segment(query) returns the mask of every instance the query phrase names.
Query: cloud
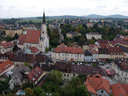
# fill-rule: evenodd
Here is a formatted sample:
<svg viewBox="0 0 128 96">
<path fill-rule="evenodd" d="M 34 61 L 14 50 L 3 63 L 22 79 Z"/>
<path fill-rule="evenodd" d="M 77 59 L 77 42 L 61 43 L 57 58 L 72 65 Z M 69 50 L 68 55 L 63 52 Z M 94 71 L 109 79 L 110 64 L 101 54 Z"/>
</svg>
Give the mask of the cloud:
<svg viewBox="0 0 128 96">
<path fill-rule="evenodd" d="M 78 15 L 78 16 L 82 15 L 95 14 L 104 15 L 117 14 L 128 15 L 127 8 L 128 10 L 127 1 L 128 0 L 35 0 L 37 1 L 33 0 L 0 0 L 0 18 L 4 18 L 21 17 L 27 17 L 38 16 L 42 16 L 42 12 L 44 8 L 46 12 L 46 15 L 50 16 L 61 15 Z"/>
</svg>

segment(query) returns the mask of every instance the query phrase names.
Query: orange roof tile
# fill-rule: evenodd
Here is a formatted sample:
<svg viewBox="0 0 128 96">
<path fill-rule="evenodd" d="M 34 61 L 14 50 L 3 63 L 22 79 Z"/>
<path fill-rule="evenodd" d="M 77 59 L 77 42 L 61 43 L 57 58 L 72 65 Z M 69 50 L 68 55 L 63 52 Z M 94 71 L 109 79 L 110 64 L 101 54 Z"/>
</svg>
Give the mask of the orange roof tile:
<svg viewBox="0 0 128 96">
<path fill-rule="evenodd" d="M 118 84 L 115 84 L 111 85 L 112 94 L 115 96 L 128 96 L 128 91 L 127 87 L 128 89 L 128 85 L 124 84 L 116 83 Z"/>
<path fill-rule="evenodd" d="M 13 64 L 14 63 L 9 60 L 6 61 L 0 64 L 0 73 L 1 73 L 13 65 Z"/>
<path fill-rule="evenodd" d="M 88 92 L 89 91 L 95 94 L 97 93 L 95 92 L 101 89 L 107 90 L 106 91 L 109 95 L 110 93 L 110 87 L 109 89 L 110 85 L 109 87 L 109 81 L 103 78 L 102 78 L 100 74 L 96 74 L 92 76 L 89 76 L 88 74 L 87 79 L 85 85 L 87 85 Z"/>
</svg>

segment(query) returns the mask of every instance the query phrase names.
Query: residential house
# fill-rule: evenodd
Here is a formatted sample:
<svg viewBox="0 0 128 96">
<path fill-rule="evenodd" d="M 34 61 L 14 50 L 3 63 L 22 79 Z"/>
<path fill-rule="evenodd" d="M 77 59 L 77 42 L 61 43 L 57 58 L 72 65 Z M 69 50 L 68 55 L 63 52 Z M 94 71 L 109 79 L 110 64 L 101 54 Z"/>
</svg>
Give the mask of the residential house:
<svg viewBox="0 0 128 96">
<path fill-rule="evenodd" d="M 75 61 L 84 61 L 84 52 L 82 48 L 71 47 L 67 47 L 63 42 L 62 44 L 55 48 L 52 52 L 52 58 L 58 60 L 62 60 Z"/>
<path fill-rule="evenodd" d="M 87 27 L 93 27 L 94 23 L 86 23 Z"/>
<path fill-rule="evenodd" d="M 3 55 L 4 53 L 12 51 L 14 47 L 14 44 L 11 42 L 8 42 L 0 44 L 0 50 Z"/>
<path fill-rule="evenodd" d="M 93 61 L 93 57 L 91 52 L 87 50 L 84 51 L 85 58 L 85 62 L 92 62 Z"/>
<path fill-rule="evenodd" d="M 74 36 L 81 36 L 81 33 L 77 32 L 68 32 L 67 34 L 66 32 L 66 37 L 73 39 Z"/>
<path fill-rule="evenodd" d="M 128 71 L 127 73 L 128 69 L 128 59 L 124 58 L 120 59 L 117 59 L 113 62 L 112 66 L 115 71 L 115 79 L 120 82 L 123 83 L 128 84 Z"/>
<path fill-rule="evenodd" d="M 124 58 L 128 58 L 128 47 L 127 47 L 120 45 L 117 44 L 116 47 L 120 47 L 122 50 L 124 54 Z"/>
<path fill-rule="evenodd" d="M 89 93 L 89 96 L 110 96 L 110 86 L 109 81 L 103 78 L 102 77 L 100 74 L 95 74 L 93 75 L 88 75 L 85 83 L 84 84 L 86 87 Z"/>
<path fill-rule="evenodd" d="M 98 33 L 94 33 L 90 32 L 91 33 L 86 33 L 86 37 L 88 40 L 94 38 L 97 40 L 100 39 L 102 39 L 102 35 Z"/>
<path fill-rule="evenodd" d="M 39 63 L 39 66 L 42 66 L 42 64 L 48 64 L 49 62 L 47 58 L 49 58 L 44 55 L 40 54 L 35 55 L 33 54 L 28 54 L 16 53 L 15 56 L 10 59 L 13 63 L 14 62 L 15 65 L 24 64 L 25 62 L 29 64 L 30 64 L 33 68 L 35 63 Z"/>
<path fill-rule="evenodd" d="M 123 46 L 128 47 L 128 41 L 123 41 L 125 40 L 115 38 L 113 41 L 109 41 L 110 46 L 122 45 Z"/>
<path fill-rule="evenodd" d="M 6 60 L 6 61 L 0 64 L 0 76 L 1 76 L 7 72 L 12 70 L 14 67 L 14 63 L 12 61 L 8 60 Z"/>
<path fill-rule="evenodd" d="M 102 48 L 108 48 L 109 46 L 109 41 L 107 40 L 99 40 L 95 43 Z"/>
<path fill-rule="evenodd" d="M 70 80 L 74 77 L 76 77 L 80 74 L 94 74 L 98 73 L 102 75 L 102 76 L 106 76 L 104 72 L 106 70 L 101 69 L 100 67 L 96 67 L 92 66 L 82 65 L 82 63 L 77 63 L 77 64 L 73 62 L 69 62 L 61 61 L 60 62 L 56 62 L 55 65 L 55 70 L 58 70 L 62 72 L 62 80 Z"/>
<path fill-rule="evenodd" d="M 71 64 L 71 62 L 59 61 L 58 63 L 58 60 L 55 64 L 55 70 L 61 71 L 62 73 L 62 80 L 65 80 L 63 81 L 67 80 L 71 80 L 73 76 L 74 75 L 70 73 L 71 69 L 72 62 Z"/>
<path fill-rule="evenodd" d="M 28 75 L 29 81 L 33 83 L 33 85 L 37 85 L 41 79 L 42 79 L 45 74 L 46 76 L 45 72 L 44 72 L 38 67 L 36 67 L 33 69 L 32 70 Z"/>
<path fill-rule="evenodd" d="M 98 62 L 99 60 L 99 51 L 93 50 L 91 50 L 93 61 L 91 62 Z"/>
<path fill-rule="evenodd" d="M 83 50 L 89 50 L 89 44 L 88 43 L 84 43 L 83 48 Z"/>
<path fill-rule="evenodd" d="M 108 50 L 110 55 L 110 59 L 112 59 L 123 58 L 124 57 L 122 49 L 119 47 L 109 47 Z"/>
<path fill-rule="evenodd" d="M 22 86 L 22 84 L 28 82 L 28 80 L 27 76 L 31 70 L 30 68 L 24 65 L 18 65 L 10 72 L 12 72 L 11 76 L 10 74 L 11 80 L 9 81 L 10 89 L 12 89 L 16 86 L 18 86 L 16 85 Z"/>
<path fill-rule="evenodd" d="M 109 53 L 108 48 L 101 48 L 97 49 L 99 50 L 99 61 L 107 61 L 105 60 L 109 59 Z"/>
<path fill-rule="evenodd" d="M 116 83 L 118 84 L 114 84 L 110 86 L 112 91 L 112 95 L 115 96 L 128 96 L 128 85 L 124 84 Z"/>
</svg>

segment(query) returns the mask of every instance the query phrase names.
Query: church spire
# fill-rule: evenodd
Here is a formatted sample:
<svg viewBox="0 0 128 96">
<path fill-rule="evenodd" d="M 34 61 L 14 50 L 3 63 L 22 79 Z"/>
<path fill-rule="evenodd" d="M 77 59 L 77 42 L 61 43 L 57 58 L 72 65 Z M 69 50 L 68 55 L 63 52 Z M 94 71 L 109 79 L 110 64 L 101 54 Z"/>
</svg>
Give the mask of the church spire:
<svg viewBox="0 0 128 96">
<path fill-rule="evenodd" d="M 46 23 L 45 20 L 45 12 L 43 12 L 43 19 L 42 23 L 45 24 Z"/>
</svg>

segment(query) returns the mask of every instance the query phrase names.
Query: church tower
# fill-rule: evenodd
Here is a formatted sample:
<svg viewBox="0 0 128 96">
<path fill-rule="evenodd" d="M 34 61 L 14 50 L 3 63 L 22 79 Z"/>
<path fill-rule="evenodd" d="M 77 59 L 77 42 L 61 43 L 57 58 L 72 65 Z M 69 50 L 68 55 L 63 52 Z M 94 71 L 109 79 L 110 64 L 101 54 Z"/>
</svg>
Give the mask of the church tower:
<svg viewBox="0 0 128 96">
<path fill-rule="evenodd" d="M 48 48 L 49 48 L 49 38 L 47 32 L 47 27 L 45 17 L 45 12 L 43 12 L 43 18 L 41 26 L 40 40 L 40 50 L 43 52 L 45 52 L 45 49 Z"/>
</svg>

